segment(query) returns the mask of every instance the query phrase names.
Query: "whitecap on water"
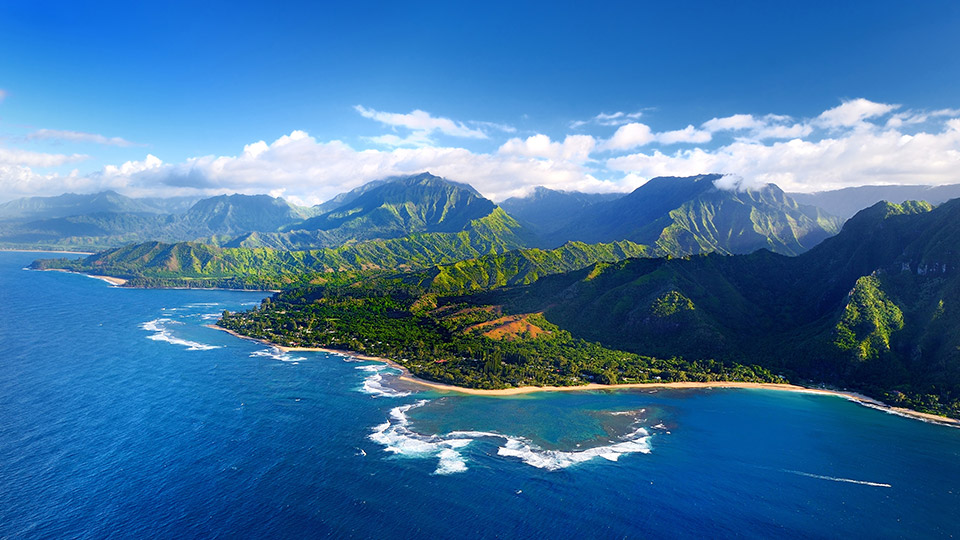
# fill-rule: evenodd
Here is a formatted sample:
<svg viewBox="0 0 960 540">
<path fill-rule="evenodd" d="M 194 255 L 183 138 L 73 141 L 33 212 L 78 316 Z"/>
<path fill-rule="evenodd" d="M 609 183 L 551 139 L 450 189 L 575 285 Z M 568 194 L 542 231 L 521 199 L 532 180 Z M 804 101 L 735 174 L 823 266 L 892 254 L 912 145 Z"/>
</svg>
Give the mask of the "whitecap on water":
<svg viewBox="0 0 960 540">
<path fill-rule="evenodd" d="M 402 397 L 410 395 L 410 392 L 405 392 L 399 391 L 384 385 L 382 372 L 386 370 L 390 370 L 394 369 L 384 364 L 379 364 L 375 365 L 366 365 L 358 366 L 354 369 L 370 373 L 365 379 L 360 390 L 365 393 L 378 397 Z"/>
<path fill-rule="evenodd" d="M 620 456 L 633 453 L 650 453 L 649 433 L 641 427 L 621 437 L 618 442 L 613 441 L 608 445 L 577 451 L 546 450 L 525 439 L 517 437 L 506 437 L 506 443 L 498 449 L 498 455 L 518 458 L 528 465 L 549 470 L 558 470 L 599 457 L 614 462 L 618 460 Z"/>
<path fill-rule="evenodd" d="M 384 446 L 386 451 L 409 457 L 437 457 L 438 464 L 435 474 L 448 474 L 467 471 L 466 459 L 458 450 L 481 438 L 496 438 L 505 441 L 496 454 L 501 456 L 517 458 L 527 465 L 548 470 L 557 470 L 598 458 L 616 462 L 622 455 L 637 453 L 651 453 L 650 434 L 644 427 L 638 427 L 607 445 L 576 451 L 547 450 L 526 439 L 492 432 L 472 431 L 456 431 L 443 435 L 425 435 L 417 433 L 409 428 L 409 420 L 406 413 L 411 409 L 425 405 L 430 400 L 421 400 L 414 403 L 392 408 L 388 421 L 373 428 L 370 439 Z"/>
<path fill-rule="evenodd" d="M 219 346 L 210 345 L 175 337 L 167 327 L 168 325 L 177 324 L 182 324 L 167 318 L 159 318 L 141 324 L 141 328 L 155 333 L 146 337 L 151 340 L 160 341 L 187 347 L 187 350 L 208 350 L 222 348 Z"/>
<path fill-rule="evenodd" d="M 471 443 L 474 439 L 470 437 L 452 434 L 446 437 L 434 435 L 425 436 L 412 431 L 407 427 L 409 422 L 406 412 L 413 408 L 426 404 L 430 400 L 421 400 L 414 403 L 396 407 L 390 411 L 390 420 L 373 428 L 373 433 L 368 437 L 373 441 L 384 446 L 386 451 L 409 457 L 438 457 L 438 464 L 435 474 L 449 474 L 466 471 L 467 467 L 465 460 L 458 450 Z"/>
<path fill-rule="evenodd" d="M 271 347 L 266 349 L 255 351 L 248 356 L 253 357 L 266 357 L 285 362 L 298 363 L 298 362 L 307 359 L 304 357 L 294 356 L 275 347 Z"/>
</svg>

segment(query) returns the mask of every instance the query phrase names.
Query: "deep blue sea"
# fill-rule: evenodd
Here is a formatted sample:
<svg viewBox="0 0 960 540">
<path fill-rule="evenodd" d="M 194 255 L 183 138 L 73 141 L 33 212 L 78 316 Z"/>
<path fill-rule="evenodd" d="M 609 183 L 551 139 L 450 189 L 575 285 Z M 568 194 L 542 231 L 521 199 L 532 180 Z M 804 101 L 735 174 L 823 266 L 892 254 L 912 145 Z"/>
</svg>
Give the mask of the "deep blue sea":
<svg viewBox="0 0 960 540">
<path fill-rule="evenodd" d="M 960 431 L 888 414 L 833 397 L 754 390 L 548 392 L 508 398 L 466 396 L 405 388 L 385 366 L 322 353 L 285 353 L 205 327 L 224 310 L 242 310 L 260 301 L 262 293 L 219 291 L 127 290 L 81 275 L 23 270 L 38 254 L 5 252 L 0 261 L 0 538 L 282 538 L 286 537 L 437 538 L 803 537 L 922 538 L 960 536 Z"/>
</svg>

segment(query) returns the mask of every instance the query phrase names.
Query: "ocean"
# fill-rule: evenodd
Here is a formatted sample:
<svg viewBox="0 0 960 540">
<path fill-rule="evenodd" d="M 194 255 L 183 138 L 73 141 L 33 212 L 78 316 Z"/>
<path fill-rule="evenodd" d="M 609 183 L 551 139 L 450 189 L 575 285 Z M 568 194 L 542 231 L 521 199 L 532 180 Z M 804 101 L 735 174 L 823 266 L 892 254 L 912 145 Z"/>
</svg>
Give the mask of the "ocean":
<svg viewBox="0 0 960 540">
<path fill-rule="evenodd" d="M 396 381 L 396 371 L 384 365 L 318 352 L 286 353 L 206 327 L 224 310 L 247 310 L 266 295 L 254 292 L 121 289 L 82 275 L 22 269 L 41 254 L 2 252 L 0 264 L 0 538 L 304 538 L 449 538 L 798 537 L 949 538 L 960 532 L 960 430 L 883 413 L 836 397 L 760 390 L 631 390 L 527 394 L 513 397 L 470 396 L 427 390 Z"/>
</svg>

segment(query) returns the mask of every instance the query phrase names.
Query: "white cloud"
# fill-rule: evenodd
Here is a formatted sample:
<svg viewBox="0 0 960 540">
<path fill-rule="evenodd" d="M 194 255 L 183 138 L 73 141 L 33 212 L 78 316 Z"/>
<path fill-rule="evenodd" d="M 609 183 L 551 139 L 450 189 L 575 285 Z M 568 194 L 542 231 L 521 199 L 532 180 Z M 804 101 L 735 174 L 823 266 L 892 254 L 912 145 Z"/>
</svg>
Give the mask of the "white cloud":
<svg viewBox="0 0 960 540">
<path fill-rule="evenodd" d="M 573 135 L 558 143 L 536 136 L 519 141 L 520 146 L 491 154 L 478 154 L 462 148 L 426 147 L 385 150 L 356 150 L 341 141 L 319 142 L 304 132 L 296 131 L 269 144 L 262 141 L 246 145 L 239 156 L 201 156 L 178 163 L 165 163 L 151 154 L 141 161 L 132 161 L 84 176 L 88 192 L 110 187 L 132 195 L 211 194 L 231 192 L 250 193 L 270 193 L 283 188 L 284 197 L 295 201 L 314 204 L 375 179 L 427 171 L 454 180 L 470 183 L 485 195 L 496 200 L 524 193 L 539 184 L 557 189 L 589 191 L 615 191 L 621 189 L 615 182 L 599 180 L 581 165 L 597 142 L 590 136 Z M 64 190 L 50 189 L 50 183 L 37 180 L 38 189 L 52 195 Z"/>
<path fill-rule="evenodd" d="M 707 131 L 713 133 L 720 131 L 734 131 L 750 129 L 756 130 L 765 127 L 766 123 L 757 119 L 752 114 L 736 114 L 731 116 L 720 118 L 714 118 L 702 124 L 702 127 Z"/>
<path fill-rule="evenodd" d="M 586 125 L 593 124 L 603 126 L 618 126 L 629 123 L 634 120 L 638 119 L 642 116 L 643 112 L 639 111 L 632 113 L 627 113 L 620 111 L 612 113 L 604 113 L 602 112 L 587 120 L 580 120 L 571 122 L 569 126 L 573 129 L 578 129 Z"/>
<path fill-rule="evenodd" d="M 563 142 L 552 142 L 548 136 L 542 134 L 538 134 L 523 140 L 516 138 L 510 139 L 499 148 L 498 154 L 508 156 L 517 156 L 548 159 L 558 161 L 569 161 L 573 163 L 583 163 L 589 159 L 589 155 L 596 146 L 596 140 L 590 135 L 568 135 Z"/>
<path fill-rule="evenodd" d="M 609 169 L 626 172 L 645 178 L 663 175 L 685 175 L 714 172 L 740 175 L 749 187 L 774 182 L 785 190 L 807 192 L 870 184 L 935 184 L 960 183 L 960 119 L 952 119 L 944 123 L 944 129 L 938 133 L 922 132 L 910 135 L 894 130 L 854 130 L 842 136 L 814 141 L 797 139 L 769 144 L 753 141 L 738 141 L 711 151 L 698 148 L 667 154 L 659 152 L 634 154 L 610 159 L 605 163 Z"/>
<path fill-rule="evenodd" d="M 383 112 L 357 105 L 353 108 L 364 117 L 375 120 L 383 124 L 394 127 L 401 127 L 416 131 L 427 133 L 439 132 L 454 137 L 484 139 L 488 138 L 486 133 L 478 129 L 473 129 L 462 123 L 456 122 L 448 118 L 434 117 L 429 113 L 418 109 L 407 114 Z"/>
<path fill-rule="evenodd" d="M 119 166 L 108 165 L 103 168 L 100 174 L 109 177 L 116 177 L 129 176 L 147 171 L 160 169 L 163 165 L 163 161 L 149 153 L 143 161 L 128 161 Z M 244 149 L 245 151 L 253 145 L 248 145 Z"/>
<path fill-rule="evenodd" d="M 20 165 L 43 168 L 50 167 L 55 167 L 74 162 L 82 161 L 90 157 L 82 154 L 71 154 L 73 155 L 43 153 L 16 149 L 0 148 L 0 164 L 11 165 Z"/>
<path fill-rule="evenodd" d="M 822 127 L 833 129 L 858 126 L 868 119 L 883 116 L 900 107 L 900 105 L 877 103 L 861 98 L 845 101 L 841 105 L 825 111 L 816 118 L 815 122 Z"/>
<path fill-rule="evenodd" d="M 646 145 L 656 140 L 656 136 L 652 132 L 649 126 L 641 123 L 634 122 L 619 127 L 612 137 L 603 143 L 602 148 L 605 150 L 627 150 Z"/>
<path fill-rule="evenodd" d="M 132 195 L 214 194 L 229 192 L 254 193 L 281 193 L 292 201 L 316 203 L 377 178 L 428 171 L 457 181 L 467 182 L 495 200 L 528 192 L 534 186 L 586 191 L 623 191 L 635 188 L 653 176 L 679 176 L 713 172 L 732 174 L 725 182 L 749 187 L 773 181 L 788 191 L 813 191 L 869 184 L 937 184 L 960 183 L 960 110 L 929 111 L 897 110 L 890 106 L 857 99 L 807 120 L 775 115 L 735 115 L 707 120 L 697 127 L 655 133 L 648 125 L 633 121 L 619 126 L 610 138 L 603 141 L 581 133 L 554 140 L 546 134 L 509 138 L 493 153 L 477 153 L 464 148 L 439 146 L 429 141 L 427 128 L 380 136 L 377 142 L 391 147 L 386 149 L 356 149 L 340 141 L 319 141 L 302 131 L 294 131 L 271 142 L 255 141 L 242 147 L 235 156 L 200 156 L 176 163 L 166 163 L 153 155 L 83 175 L 38 174 L 33 168 L 58 166 L 87 158 L 81 155 L 45 154 L 0 148 L 0 192 L 5 199 L 25 195 L 116 189 Z M 610 152 L 603 161 L 596 161 L 597 151 Z M 664 146 L 682 142 L 694 145 L 677 148 Z M 636 149 L 657 144 L 663 145 L 640 152 Z M 900 118 L 901 124 L 893 125 L 889 119 Z M 728 134 L 726 141 L 719 140 L 721 133 Z M 430 127 L 428 122 L 413 125 Z"/>
<path fill-rule="evenodd" d="M 26 140 L 40 140 L 61 141 L 85 143 L 91 143 L 121 147 L 142 146 L 119 137 L 107 137 L 103 135 L 76 131 L 44 129 L 40 129 L 31 133 L 26 136 Z"/>
<path fill-rule="evenodd" d="M 692 125 L 688 125 L 685 129 L 664 132 L 657 135 L 657 141 L 662 144 L 689 143 L 703 143 L 711 141 L 712 137 L 711 132 L 697 129 Z"/>
<path fill-rule="evenodd" d="M 790 139 L 804 137 L 812 133 L 813 129 L 809 124 L 803 123 L 794 123 L 796 124 L 786 125 L 781 124 L 777 125 L 773 124 L 762 127 L 752 132 L 751 137 L 758 140 L 775 139 Z"/>
<path fill-rule="evenodd" d="M 0 89 L 0 102 L 3 102 L 6 97 L 8 96 L 8 92 L 5 90 L 1 88 Z"/>
</svg>

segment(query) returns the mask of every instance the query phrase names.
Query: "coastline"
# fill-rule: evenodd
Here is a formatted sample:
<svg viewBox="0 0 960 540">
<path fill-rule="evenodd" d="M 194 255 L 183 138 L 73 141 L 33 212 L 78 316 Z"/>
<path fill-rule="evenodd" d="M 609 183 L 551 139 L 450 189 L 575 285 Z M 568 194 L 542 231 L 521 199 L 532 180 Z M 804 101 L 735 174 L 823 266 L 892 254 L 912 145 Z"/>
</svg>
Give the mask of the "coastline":
<svg viewBox="0 0 960 540">
<path fill-rule="evenodd" d="M 638 389 L 703 389 L 718 388 L 757 389 L 836 396 L 869 408 L 907 418 L 951 427 L 960 428 L 960 420 L 900 407 L 894 407 L 875 399 L 855 392 L 805 387 L 791 384 L 721 381 L 703 382 L 631 383 L 611 385 L 593 383 L 575 386 L 527 386 L 493 390 L 468 388 L 425 380 L 414 375 L 405 367 L 390 359 L 367 355 L 353 351 L 316 347 L 286 347 L 262 339 L 245 336 L 229 329 L 211 324 L 206 327 L 222 331 L 239 338 L 258 342 L 285 352 L 322 352 L 353 357 L 358 359 L 385 363 L 402 372 L 399 380 L 440 391 L 480 396 L 499 397 L 519 395 L 540 392 L 557 392 Z"/>
<path fill-rule="evenodd" d="M 48 271 L 53 271 L 69 273 L 80 275 L 105 281 L 115 286 L 123 286 L 130 280 L 111 276 L 90 274 L 86 273 L 57 268 L 48 268 L 46 269 L 31 269 L 29 270 Z M 260 292 L 277 293 L 281 292 L 280 290 L 266 289 L 244 289 L 213 287 L 155 287 L 156 290 L 204 290 L 208 291 L 215 290 L 241 292 Z M 133 288 L 144 288 L 142 287 L 130 287 Z"/>
<path fill-rule="evenodd" d="M 122 286 L 129 280 L 110 276 L 89 274 L 62 269 L 43 269 L 40 271 L 52 271 L 68 273 L 84 276 L 105 281 L 114 286 Z"/>
<path fill-rule="evenodd" d="M 92 255 L 96 252 L 71 251 L 63 250 L 23 249 L 14 249 L 0 248 L 0 252 L 8 252 L 31 253 L 47 253 L 64 254 L 87 255 Z"/>
</svg>

